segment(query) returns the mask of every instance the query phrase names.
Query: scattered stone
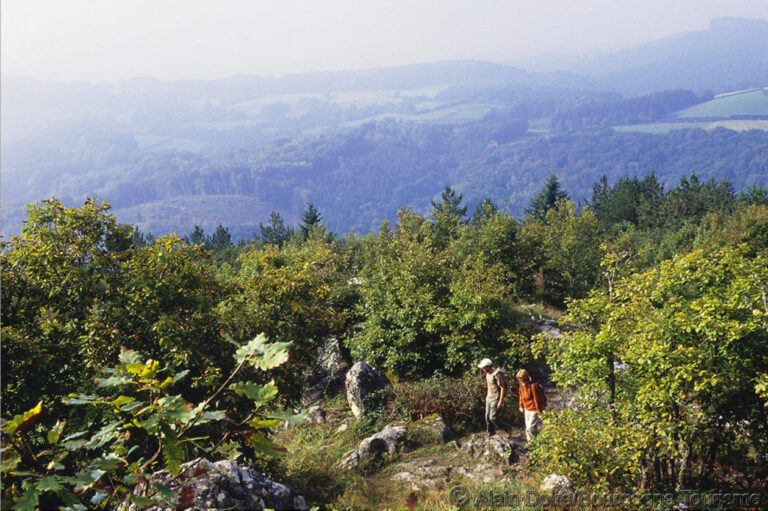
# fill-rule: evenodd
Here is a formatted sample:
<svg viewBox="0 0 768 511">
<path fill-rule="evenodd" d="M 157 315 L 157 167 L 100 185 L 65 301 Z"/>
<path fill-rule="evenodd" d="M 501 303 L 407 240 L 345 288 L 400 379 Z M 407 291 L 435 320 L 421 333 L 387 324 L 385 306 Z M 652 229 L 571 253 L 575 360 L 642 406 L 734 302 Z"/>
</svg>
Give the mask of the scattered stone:
<svg viewBox="0 0 768 511">
<path fill-rule="evenodd" d="M 343 431 L 347 430 L 350 425 L 354 422 L 354 418 L 345 418 L 342 423 L 336 430 L 337 433 L 343 432 Z"/>
<path fill-rule="evenodd" d="M 339 342 L 336 337 L 329 337 L 317 350 L 315 366 L 304 378 L 306 389 L 302 397 L 303 406 L 308 406 L 316 402 L 326 395 L 330 397 L 340 394 L 344 389 L 344 377 L 349 366 L 344 360 Z"/>
<path fill-rule="evenodd" d="M 364 362 L 360 361 L 355 364 L 346 374 L 346 388 L 347 400 L 354 416 L 359 417 L 366 412 L 366 408 L 365 399 L 368 395 L 389 385 L 389 382 L 385 375 L 370 366 Z"/>
<path fill-rule="evenodd" d="M 325 412 L 320 406 L 316 405 L 311 407 L 306 411 L 307 415 L 306 424 L 321 424 L 326 421 L 326 417 Z"/>
<path fill-rule="evenodd" d="M 361 462 L 374 457 L 382 455 L 391 456 L 402 449 L 408 429 L 404 426 L 397 426 L 387 425 L 383 430 L 361 441 L 357 449 L 348 452 L 338 464 L 339 468 L 349 469 L 357 467 Z"/>
<path fill-rule="evenodd" d="M 614 361 L 613 366 L 614 371 L 618 373 L 623 373 L 627 371 L 630 367 L 628 363 Z"/>
<path fill-rule="evenodd" d="M 231 460 L 223 460 L 214 463 L 204 458 L 200 458 L 182 465 L 182 470 L 179 476 L 173 477 L 167 469 L 157 472 L 150 477 L 152 481 L 162 484 L 184 496 L 191 505 L 191 509 L 211 509 L 256 510 L 272 509 L 281 510 L 297 509 L 304 510 L 308 509 L 305 499 L 291 488 L 266 478 L 263 474 L 249 468 L 241 467 Z M 174 502 L 173 506 L 161 504 L 146 508 L 153 511 L 171 511 L 176 509 L 178 502 Z M 136 489 L 136 494 L 145 496 L 147 492 L 147 484 L 139 484 Z M 120 509 L 130 511 L 138 511 L 138 507 L 133 503 Z"/>
<path fill-rule="evenodd" d="M 569 495 L 573 493 L 573 487 L 569 478 L 565 475 L 549 474 L 543 481 L 539 489 L 543 493 L 554 495 Z"/>
</svg>

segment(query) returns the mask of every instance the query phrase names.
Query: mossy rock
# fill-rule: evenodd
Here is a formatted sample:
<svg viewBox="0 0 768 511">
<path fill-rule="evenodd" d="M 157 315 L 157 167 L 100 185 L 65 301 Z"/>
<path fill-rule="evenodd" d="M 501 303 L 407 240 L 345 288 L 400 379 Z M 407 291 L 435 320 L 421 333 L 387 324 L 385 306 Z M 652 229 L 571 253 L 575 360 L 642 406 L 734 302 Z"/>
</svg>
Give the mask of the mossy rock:
<svg viewBox="0 0 768 511">
<path fill-rule="evenodd" d="M 438 443 L 442 444 L 448 442 L 454 438 L 455 434 L 440 415 L 436 414 L 432 414 L 407 425 L 407 437 L 410 444 L 421 445 L 426 445 Z"/>
</svg>

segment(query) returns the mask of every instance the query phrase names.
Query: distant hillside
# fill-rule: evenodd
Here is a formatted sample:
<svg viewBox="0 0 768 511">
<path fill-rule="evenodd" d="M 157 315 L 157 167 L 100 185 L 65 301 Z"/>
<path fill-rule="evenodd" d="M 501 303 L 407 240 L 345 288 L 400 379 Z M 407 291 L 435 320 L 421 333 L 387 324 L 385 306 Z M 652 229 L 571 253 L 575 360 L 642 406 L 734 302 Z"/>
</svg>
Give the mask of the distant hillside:
<svg viewBox="0 0 768 511">
<path fill-rule="evenodd" d="M 694 169 L 704 177 L 728 178 L 738 187 L 766 183 L 766 134 L 747 131 L 768 128 L 768 119 L 754 118 L 766 112 L 764 93 L 756 90 L 720 97 L 714 94 L 768 86 L 768 21 L 716 20 L 709 29 L 652 43 L 605 58 L 573 63 L 569 72 L 528 72 L 519 68 L 480 61 L 443 62 L 359 71 L 296 74 L 282 77 L 238 76 L 220 80 L 164 81 L 143 78 L 114 83 L 50 83 L 16 77 L 2 76 L 2 234 L 17 233 L 24 216 L 24 205 L 53 195 L 72 205 L 92 195 L 111 202 L 121 219 L 158 234 L 173 230 L 187 231 L 196 223 L 210 229 L 222 222 L 238 237 L 249 237 L 274 208 L 289 220 L 297 218 L 309 199 L 320 207 L 332 230 L 368 232 L 403 206 L 425 211 L 446 183 L 457 186 L 473 204 L 486 196 L 505 201 L 512 212 L 519 215 L 548 174 L 556 172 L 576 200 L 585 199 L 603 172 L 612 178 L 655 171 L 670 184 Z M 687 128 L 708 128 L 667 135 L 660 134 Z M 616 133 L 623 130 L 649 133 Z"/>
<path fill-rule="evenodd" d="M 761 87 L 768 83 L 768 20 L 758 20 L 735 18 L 714 19 L 709 28 L 664 39 L 611 55 L 591 59 L 566 67 L 570 70 L 597 80 L 605 88 L 629 94 L 639 94 L 668 89 L 687 89 L 699 92 L 710 91 L 716 93 Z"/>
</svg>

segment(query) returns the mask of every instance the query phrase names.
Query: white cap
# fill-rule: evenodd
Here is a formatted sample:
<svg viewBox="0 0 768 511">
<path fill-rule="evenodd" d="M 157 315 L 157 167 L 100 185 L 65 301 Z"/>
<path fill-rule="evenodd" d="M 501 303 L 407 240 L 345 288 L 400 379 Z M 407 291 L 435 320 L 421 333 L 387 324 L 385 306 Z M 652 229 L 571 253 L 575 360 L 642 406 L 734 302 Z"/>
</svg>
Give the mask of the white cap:
<svg viewBox="0 0 768 511">
<path fill-rule="evenodd" d="M 485 358 L 481 360 L 477 367 L 481 369 L 485 367 L 492 366 L 492 362 L 489 358 Z"/>
</svg>

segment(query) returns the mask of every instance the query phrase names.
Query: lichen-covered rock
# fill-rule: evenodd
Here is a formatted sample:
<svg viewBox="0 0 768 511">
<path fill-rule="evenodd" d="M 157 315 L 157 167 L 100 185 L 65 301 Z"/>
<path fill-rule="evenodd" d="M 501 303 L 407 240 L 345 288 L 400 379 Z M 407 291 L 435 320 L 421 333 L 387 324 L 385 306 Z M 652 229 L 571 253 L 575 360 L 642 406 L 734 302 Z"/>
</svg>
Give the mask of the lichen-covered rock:
<svg viewBox="0 0 768 511">
<path fill-rule="evenodd" d="M 485 434 L 475 434 L 461 443 L 460 450 L 463 454 L 487 463 L 493 463 L 503 465 L 508 465 L 516 461 L 524 452 L 523 441 L 517 438 L 507 439 L 500 435 L 493 435 L 489 437 Z"/>
<path fill-rule="evenodd" d="M 365 397 L 378 390 L 383 389 L 389 385 L 389 381 L 385 375 L 370 366 L 364 362 L 360 361 L 353 365 L 351 369 L 345 375 L 347 400 L 350 406 L 352 412 L 355 417 L 359 417 L 366 412 Z"/>
<path fill-rule="evenodd" d="M 396 473 L 392 476 L 392 480 L 409 483 L 410 487 L 415 490 L 419 490 L 432 487 L 443 487 L 450 481 L 452 470 L 452 466 L 443 464 L 434 458 L 406 462 L 400 463 L 393 465 L 392 470 Z"/>
<path fill-rule="evenodd" d="M 270 509 L 282 510 L 295 509 L 306 510 L 307 506 L 304 498 L 289 487 L 266 478 L 263 474 L 249 468 L 241 467 L 231 460 L 223 460 L 214 463 L 206 459 L 201 458 L 182 465 L 182 471 L 179 476 L 173 477 L 167 469 L 153 474 L 150 479 L 188 497 L 191 501 L 191 506 L 185 509 L 201 510 L 206 509 L 259 510 Z M 162 504 L 147 508 L 154 511 L 169 511 L 177 509 L 178 501 L 173 506 Z M 138 485 L 137 494 L 146 495 L 147 489 L 146 485 Z M 131 511 L 139 511 L 132 503 L 127 509 Z"/>
<path fill-rule="evenodd" d="M 381 455 L 390 456 L 403 449 L 404 442 L 407 435 L 407 428 L 404 426 L 397 426 L 387 425 L 383 430 L 361 441 L 357 449 L 347 453 L 338 464 L 339 468 L 349 469 L 357 467 L 363 461 Z"/>
<path fill-rule="evenodd" d="M 460 467 L 455 470 L 456 473 L 470 480 L 487 483 L 503 481 L 506 477 L 504 472 L 497 464 L 489 463 L 479 463 L 475 466 L 470 468 Z"/>
<path fill-rule="evenodd" d="M 330 337 L 317 350 L 315 363 L 312 369 L 304 378 L 306 389 L 302 397 L 302 406 L 307 406 L 316 402 L 324 396 L 331 397 L 343 392 L 345 383 L 345 375 L 349 366 L 344 360 L 339 342 L 336 337 Z"/>
<path fill-rule="evenodd" d="M 573 493 L 573 487 L 569 478 L 565 475 L 549 474 L 543 481 L 539 488 L 540 492 L 555 495 L 569 495 Z"/>
<path fill-rule="evenodd" d="M 436 414 L 432 414 L 408 425 L 409 438 L 416 443 L 428 443 L 433 442 L 446 443 L 453 439 L 455 435 L 451 429 L 440 415 Z"/>
</svg>

